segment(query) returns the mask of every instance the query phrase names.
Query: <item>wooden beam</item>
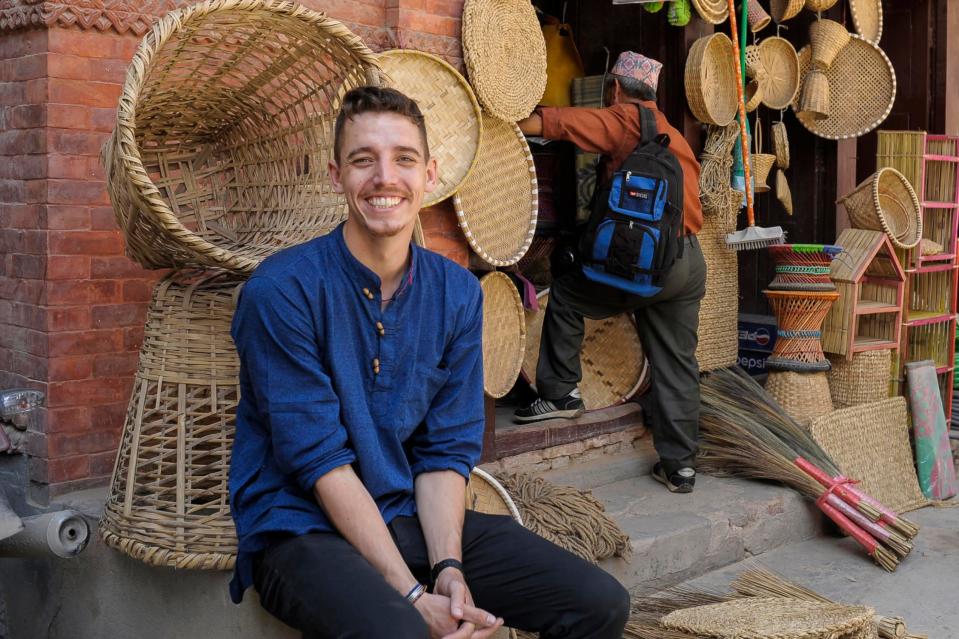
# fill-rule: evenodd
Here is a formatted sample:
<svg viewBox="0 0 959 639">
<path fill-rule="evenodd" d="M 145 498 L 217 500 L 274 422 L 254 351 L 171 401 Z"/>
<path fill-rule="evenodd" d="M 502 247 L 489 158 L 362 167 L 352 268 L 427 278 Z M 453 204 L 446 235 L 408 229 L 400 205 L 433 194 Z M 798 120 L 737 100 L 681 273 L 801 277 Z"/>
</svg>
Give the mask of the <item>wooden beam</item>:
<svg viewBox="0 0 959 639">
<path fill-rule="evenodd" d="M 480 462 L 485 462 L 496 460 L 496 437 L 495 433 L 496 423 L 496 400 L 490 397 L 484 395 L 485 428 L 483 438 L 483 448 Z"/>
</svg>

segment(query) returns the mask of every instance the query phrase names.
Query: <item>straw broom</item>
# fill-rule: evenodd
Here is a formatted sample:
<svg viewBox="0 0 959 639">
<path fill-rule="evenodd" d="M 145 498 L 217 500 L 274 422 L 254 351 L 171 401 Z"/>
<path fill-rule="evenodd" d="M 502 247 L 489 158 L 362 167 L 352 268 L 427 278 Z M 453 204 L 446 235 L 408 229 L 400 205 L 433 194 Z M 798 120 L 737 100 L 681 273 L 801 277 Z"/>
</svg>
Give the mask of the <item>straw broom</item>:
<svg viewBox="0 0 959 639">
<path fill-rule="evenodd" d="M 823 487 L 807 470 L 819 466 L 804 459 L 805 454 L 828 467 L 834 467 L 828 457 L 799 426 L 786 417 L 771 399 L 763 401 L 768 395 L 760 388 L 752 389 L 740 379 L 744 374 L 726 370 L 715 371 L 701 384 L 702 404 L 700 421 L 702 438 L 702 467 L 733 475 L 779 481 L 816 500 L 819 508 L 847 534 L 857 541 L 880 566 L 889 571 L 895 570 L 901 558 L 909 554 L 913 545 L 898 533 L 888 530 L 861 512 L 856 504 L 846 502 L 841 496 L 849 492 L 844 484 Z"/>
</svg>

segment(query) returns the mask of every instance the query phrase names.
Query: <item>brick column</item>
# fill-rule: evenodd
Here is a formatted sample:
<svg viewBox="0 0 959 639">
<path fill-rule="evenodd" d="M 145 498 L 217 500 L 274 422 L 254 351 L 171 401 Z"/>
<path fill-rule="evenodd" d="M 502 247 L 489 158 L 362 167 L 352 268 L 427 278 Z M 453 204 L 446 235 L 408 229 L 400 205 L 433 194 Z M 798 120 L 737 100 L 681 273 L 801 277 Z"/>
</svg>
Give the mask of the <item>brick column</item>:
<svg viewBox="0 0 959 639">
<path fill-rule="evenodd" d="M 124 244 L 106 193 L 99 152 L 114 125 L 116 104 L 129 60 L 154 20 L 187 0 L 8 0 L 0 5 L 0 390 L 27 385 L 47 392 L 47 407 L 28 439 L 30 496 L 41 504 L 60 493 L 108 483 L 136 367 L 147 303 L 160 272 L 144 270 L 123 255 Z M 463 0 L 301 0 L 304 5 L 343 21 L 375 51 L 395 47 L 418 48 L 441 56 L 461 69 L 459 24 Z M 430 246 L 465 266 L 469 254 L 448 201 L 423 213 L 424 229 Z"/>
</svg>

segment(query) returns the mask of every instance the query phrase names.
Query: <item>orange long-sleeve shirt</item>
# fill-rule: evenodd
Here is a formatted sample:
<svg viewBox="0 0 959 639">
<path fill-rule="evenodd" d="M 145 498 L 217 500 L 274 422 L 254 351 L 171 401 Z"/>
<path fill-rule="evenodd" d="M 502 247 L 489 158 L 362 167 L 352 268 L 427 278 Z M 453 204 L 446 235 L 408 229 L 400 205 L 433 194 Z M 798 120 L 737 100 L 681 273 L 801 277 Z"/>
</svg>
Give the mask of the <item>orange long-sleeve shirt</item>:
<svg viewBox="0 0 959 639">
<path fill-rule="evenodd" d="M 607 155 L 605 182 L 609 181 L 614 171 L 634 150 L 641 138 L 641 128 L 638 111 L 634 104 L 618 104 L 607 108 L 559 107 L 538 107 L 543 123 L 543 138 L 570 141 L 584 151 Z M 668 122 L 665 116 L 652 101 L 642 101 L 642 105 L 654 113 L 658 132 L 667 134 L 670 139 L 669 149 L 677 158 L 683 171 L 684 181 L 684 226 L 688 233 L 697 234 L 702 226 L 702 213 L 699 188 L 700 165 L 689 145 L 681 133 Z"/>
</svg>

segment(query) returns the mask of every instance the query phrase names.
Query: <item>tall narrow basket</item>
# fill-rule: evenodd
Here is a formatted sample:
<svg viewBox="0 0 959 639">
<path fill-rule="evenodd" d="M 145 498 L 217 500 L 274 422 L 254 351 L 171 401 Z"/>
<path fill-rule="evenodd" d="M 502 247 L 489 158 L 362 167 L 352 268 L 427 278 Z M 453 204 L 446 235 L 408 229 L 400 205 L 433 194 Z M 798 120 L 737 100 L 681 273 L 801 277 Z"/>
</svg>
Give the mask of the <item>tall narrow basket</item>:
<svg viewBox="0 0 959 639">
<path fill-rule="evenodd" d="M 271 253 L 328 232 L 346 217 L 344 199 L 333 192 L 325 171 L 332 154 L 334 118 L 347 89 L 382 82 L 374 54 L 343 24 L 294 3 L 271 0 L 210 0 L 170 12 L 145 36 L 130 65 L 119 102 L 116 127 L 103 152 L 109 191 L 119 225 L 126 235 L 128 255 L 147 268 L 209 266 L 248 272 Z"/>
<path fill-rule="evenodd" d="M 903 174 L 892 168 L 884 167 L 862 182 L 851 192 L 838 200 L 848 212 L 851 224 L 855 228 L 883 231 L 887 234 L 894 245 L 903 249 L 910 249 L 918 244 L 922 236 L 922 214 L 918 197 L 909 182 Z"/>
<path fill-rule="evenodd" d="M 235 412 L 239 399 L 239 361 L 230 334 L 230 325 L 241 282 L 221 275 L 183 282 L 169 277 L 157 284 L 148 313 L 143 344 L 113 476 L 112 488 L 100 525 L 100 535 L 106 544 L 150 565 L 192 569 L 227 569 L 233 566 L 238 546 L 229 506 L 227 481 L 235 426 Z"/>
</svg>

